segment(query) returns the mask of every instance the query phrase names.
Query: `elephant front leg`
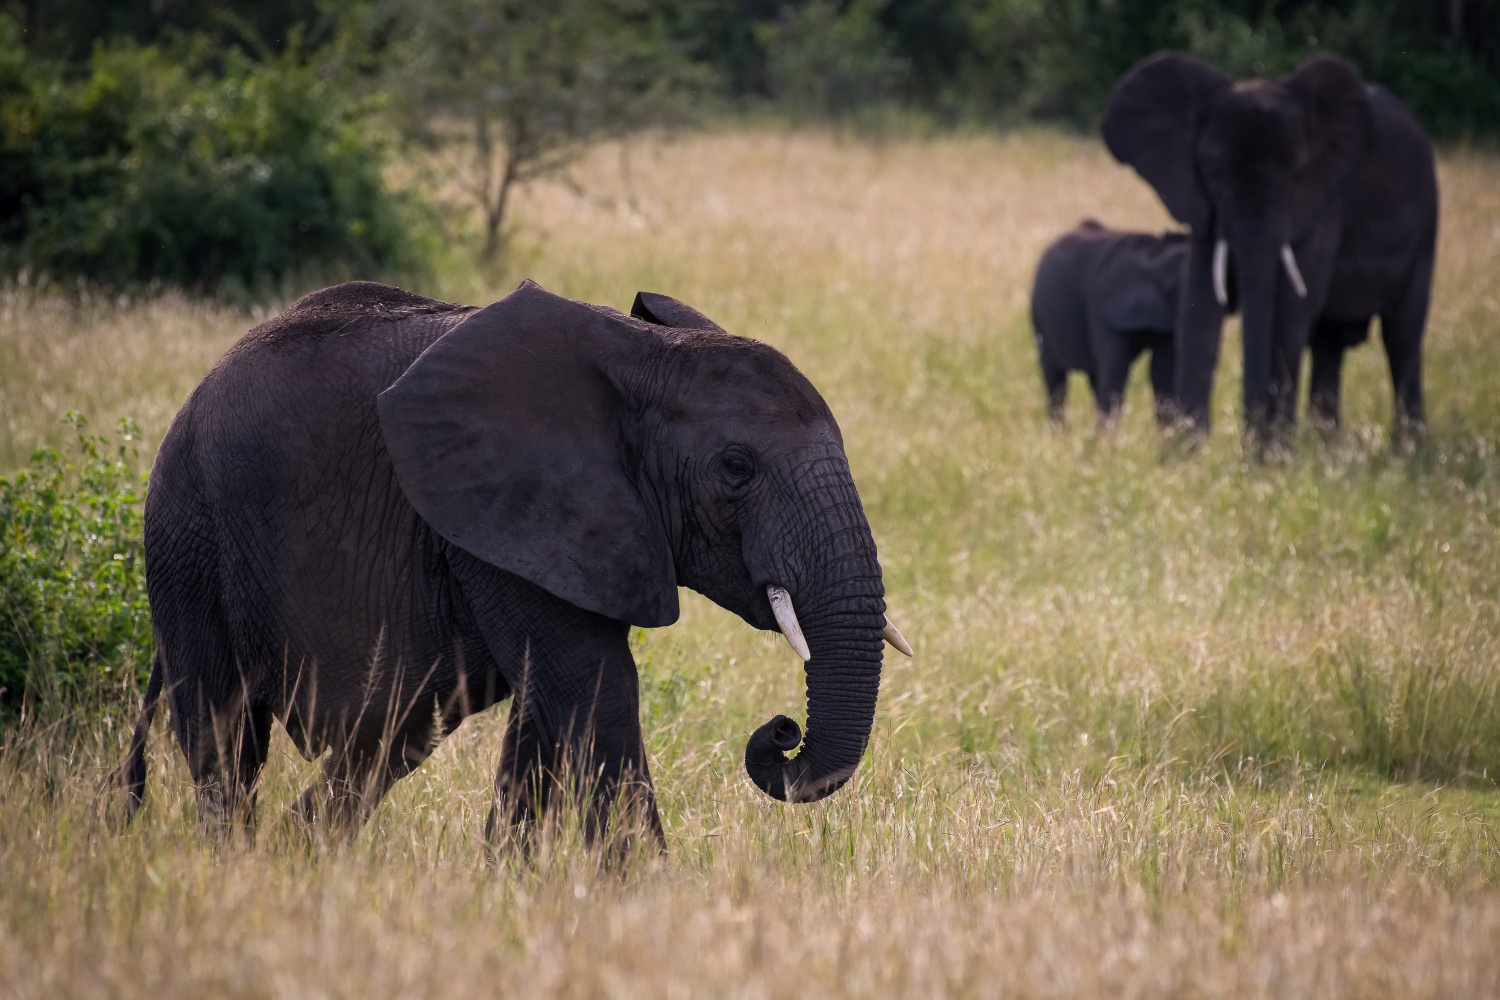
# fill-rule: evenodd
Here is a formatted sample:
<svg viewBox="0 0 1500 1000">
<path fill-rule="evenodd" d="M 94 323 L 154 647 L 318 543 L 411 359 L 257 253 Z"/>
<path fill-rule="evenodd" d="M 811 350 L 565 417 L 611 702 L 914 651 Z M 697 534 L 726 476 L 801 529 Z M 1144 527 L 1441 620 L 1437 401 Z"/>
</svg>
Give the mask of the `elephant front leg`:
<svg viewBox="0 0 1500 1000">
<path fill-rule="evenodd" d="M 663 841 L 640 728 L 638 678 L 624 623 L 581 609 L 520 578 L 487 565 L 457 548 L 448 557 L 474 620 L 513 696 L 487 831 L 489 843 L 517 834 L 524 849 L 547 818 L 570 805 L 581 808 L 589 842 L 628 840 L 633 826 L 644 828 L 659 846 Z"/>
<path fill-rule="evenodd" d="M 557 671 L 544 671 L 536 686 L 517 696 L 510 709 L 485 837 L 490 844 L 508 840 L 528 852 L 547 821 L 575 814 L 581 819 L 586 842 L 612 851 L 624 849 L 640 835 L 662 848 L 664 841 L 639 723 L 638 687 L 633 661 L 627 670 L 600 661 L 591 679 L 581 673 L 560 686 Z M 558 698 L 559 689 L 588 692 L 587 696 Z"/>
<path fill-rule="evenodd" d="M 1176 362 L 1174 341 L 1170 333 L 1153 337 L 1151 344 L 1150 379 L 1153 390 L 1156 424 L 1163 429 L 1171 427 L 1179 417 L 1174 385 Z"/>
<path fill-rule="evenodd" d="M 1389 364 L 1394 394 L 1393 442 L 1402 447 L 1409 447 L 1425 434 L 1425 408 L 1423 399 L 1421 349 L 1430 295 L 1432 259 L 1430 249 L 1420 262 L 1402 295 L 1388 308 L 1381 312 L 1381 333 Z"/>
<path fill-rule="evenodd" d="M 1193 232 L 1184 266 L 1175 333 L 1175 397 L 1180 418 L 1191 437 L 1200 438 L 1207 434 L 1214 376 L 1219 358 L 1225 308 L 1216 298 L 1212 275 L 1216 227 L 1207 225 Z"/>
<path fill-rule="evenodd" d="M 1284 446 L 1290 444 L 1290 439 L 1296 420 L 1296 393 L 1300 378 L 1302 355 L 1300 345 L 1286 345 L 1278 343 L 1272 347 L 1270 378 L 1267 385 L 1269 402 L 1269 428 L 1273 442 Z"/>
<path fill-rule="evenodd" d="M 1311 371 L 1309 390 L 1309 419 L 1314 426 L 1325 433 L 1330 433 L 1337 429 L 1340 421 L 1341 371 L 1346 348 L 1365 339 L 1369 320 L 1340 321 L 1324 319 L 1319 322 L 1310 339 Z"/>
</svg>

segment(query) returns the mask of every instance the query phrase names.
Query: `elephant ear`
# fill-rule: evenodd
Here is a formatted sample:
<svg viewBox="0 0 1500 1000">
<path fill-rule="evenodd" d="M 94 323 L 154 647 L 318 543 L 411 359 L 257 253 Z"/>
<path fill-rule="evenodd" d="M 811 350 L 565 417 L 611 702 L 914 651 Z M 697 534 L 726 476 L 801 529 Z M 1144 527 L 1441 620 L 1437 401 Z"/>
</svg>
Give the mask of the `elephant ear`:
<svg viewBox="0 0 1500 1000">
<path fill-rule="evenodd" d="M 630 315 L 650 323 L 671 328 L 688 329 L 707 329 L 724 332 L 720 326 L 698 311 L 674 298 L 657 293 L 639 291 L 632 305 Z"/>
<path fill-rule="evenodd" d="M 1311 195 L 1319 205 L 1325 203 L 1367 155 L 1374 140 L 1375 122 L 1367 85 L 1347 62 L 1328 55 L 1318 55 L 1307 60 L 1294 72 L 1283 79 L 1283 83 L 1303 107 L 1306 120 L 1309 162 L 1304 165 L 1305 175 L 1321 180 L 1321 188 Z"/>
<path fill-rule="evenodd" d="M 621 446 L 619 373 L 652 349 L 650 329 L 620 314 L 556 296 L 527 280 L 514 292 L 471 316 L 433 343 L 377 400 L 382 430 L 402 490 L 422 518 L 448 541 L 490 564 L 527 579 L 570 603 L 615 619 L 647 627 L 668 625 L 678 617 L 676 579 L 670 548 L 625 469 Z"/>
<path fill-rule="evenodd" d="M 1120 161 L 1130 165 L 1155 189 L 1174 219 L 1199 230 L 1210 222 L 1211 203 L 1196 170 L 1196 139 L 1215 99 L 1231 86 L 1230 78 L 1199 59 L 1183 53 L 1160 53 L 1137 64 L 1116 84 L 1107 99 L 1100 127 L 1109 150 Z"/>
<path fill-rule="evenodd" d="M 1096 273 L 1098 288 L 1111 290 L 1112 294 L 1098 296 L 1098 315 L 1110 328 L 1121 331 L 1171 331 L 1176 323 L 1178 277 L 1185 252 L 1184 243 L 1170 244 L 1144 234 L 1133 234 L 1118 242 Z"/>
</svg>

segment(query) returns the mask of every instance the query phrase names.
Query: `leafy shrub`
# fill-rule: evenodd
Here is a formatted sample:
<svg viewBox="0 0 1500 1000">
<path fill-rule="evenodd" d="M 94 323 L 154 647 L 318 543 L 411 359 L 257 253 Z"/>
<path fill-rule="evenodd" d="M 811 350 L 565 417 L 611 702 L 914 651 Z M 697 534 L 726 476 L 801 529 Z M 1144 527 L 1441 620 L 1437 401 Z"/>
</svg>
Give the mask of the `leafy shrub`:
<svg viewBox="0 0 1500 1000">
<path fill-rule="evenodd" d="M 131 420 L 121 420 L 115 450 L 106 437 L 87 434 L 85 417 L 68 414 L 77 432 L 76 454 L 69 460 L 50 447 L 35 452 L 28 468 L 10 479 L 0 479 L 0 721 L 34 709 L 94 703 L 143 678 L 149 666 L 152 635 L 145 586 L 142 532 L 143 479 L 131 470 L 129 448 L 139 430 Z"/>
<path fill-rule="evenodd" d="M 12 21 L 0 15 L 0 265 L 13 272 L 24 267 L 55 276 L 81 275 L 115 286 L 159 281 L 199 289 L 255 290 L 302 273 L 314 277 L 375 274 L 414 267 L 421 262 L 410 235 L 415 207 L 389 192 L 380 174 L 382 152 L 368 127 L 369 109 L 350 100 L 292 47 L 280 56 L 258 64 L 237 48 L 213 52 L 204 41 L 179 45 L 178 51 L 123 45 L 97 48 L 83 76 L 72 80 L 65 68 L 27 52 Z"/>
<path fill-rule="evenodd" d="M 907 63 L 895 54 L 894 47 L 875 17 L 875 6 L 865 0 L 841 4 L 816 0 L 800 8 L 784 10 L 779 21 L 757 25 L 756 38 L 765 46 L 773 95 L 790 109 L 803 114 L 841 116 L 873 104 L 896 101 L 904 87 Z"/>
</svg>

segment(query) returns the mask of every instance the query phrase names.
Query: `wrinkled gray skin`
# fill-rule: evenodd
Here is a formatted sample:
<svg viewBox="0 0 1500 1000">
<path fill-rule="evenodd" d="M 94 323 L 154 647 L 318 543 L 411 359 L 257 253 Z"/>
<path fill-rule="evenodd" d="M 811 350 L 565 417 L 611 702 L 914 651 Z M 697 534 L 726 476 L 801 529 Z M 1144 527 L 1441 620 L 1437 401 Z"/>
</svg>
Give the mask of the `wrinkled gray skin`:
<svg viewBox="0 0 1500 1000">
<path fill-rule="evenodd" d="M 1068 372 L 1079 371 L 1087 374 L 1102 425 L 1112 423 L 1118 416 L 1130 368 L 1143 351 L 1151 351 L 1150 372 L 1158 423 L 1172 420 L 1176 317 L 1179 285 L 1187 249 L 1185 233 L 1152 234 L 1111 230 L 1089 218 L 1050 245 L 1039 260 L 1031 297 L 1031 316 L 1052 420 L 1060 424 L 1064 420 Z"/>
<path fill-rule="evenodd" d="M 767 584 L 789 590 L 809 647 L 807 733 L 796 758 L 797 725 L 779 715 L 751 737 L 745 762 L 759 786 L 774 797 L 806 802 L 833 792 L 851 775 L 867 746 L 880 679 L 884 601 L 880 566 L 833 415 L 810 383 L 774 348 L 729 335 L 691 308 L 661 295 L 639 294 L 632 316 L 560 298 L 530 283 L 484 310 L 436 302 L 381 285 L 353 282 L 310 295 L 235 345 L 190 396 L 163 440 L 150 480 L 145 513 L 147 582 L 159 648 L 133 745 L 120 773 L 133 809 L 145 789 L 144 740 L 158 696 L 165 691 L 206 827 L 220 830 L 250 817 L 273 717 L 309 759 L 325 754 L 323 775 L 294 806 L 297 815 L 348 831 L 465 716 L 513 696 L 490 822 L 527 827 L 556 790 L 555 773 L 566 765 L 589 796 L 592 834 L 617 800 L 637 808 L 661 838 L 640 727 L 637 672 L 627 642 L 629 625 L 663 626 L 678 617 L 677 585 L 695 589 L 760 629 L 776 630 Z"/>
<path fill-rule="evenodd" d="M 1371 317 L 1379 316 L 1395 394 L 1397 435 L 1421 433 L 1424 417 L 1420 355 L 1435 255 L 1438 199 L 1431 146 L 1419 124 L 1390 91 L 1364 83 L 1350 66 L 1330 56 L 1313 57 L 1287 77 L 1236 82 L 1188 54 L 1161 53 L 1140 63 L 1122 78 L 1108 98 L 1101 125 L 1109 150 L 1150 182 L 1174 217 L 1192 228 L 1178 319 L 1177 397 L 1187 419 L 1205 429 L 1224 311 L 1212 289 L 1212 259 L 1216 239 L 1222 237 L 1232 252 L 1244 327 L 1244 419 L 1261 442 L 1293 425 L 1302 352 L 1311 351 L 1310 416 L 1329 428 L 1338 422 L 1342 355 L 1367 337 Z M 1292 248 L 1307 294 L 1300 297 L 1280 254 L 1283 245 Z"/>
</svg>

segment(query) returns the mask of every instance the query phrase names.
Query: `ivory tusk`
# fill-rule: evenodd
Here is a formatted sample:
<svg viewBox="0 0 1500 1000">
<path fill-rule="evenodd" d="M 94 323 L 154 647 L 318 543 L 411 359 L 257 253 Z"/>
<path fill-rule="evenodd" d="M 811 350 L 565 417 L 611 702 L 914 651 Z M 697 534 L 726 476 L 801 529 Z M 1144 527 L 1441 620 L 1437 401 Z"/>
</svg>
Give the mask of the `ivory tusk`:
<svg viewBox="0 0 1500 1000">
<path fill-rule="evenodd" d="M 796 615 L 788 590 L 773 584 L 767 586 L 767 595 L 774 615 L 782 633 L 793 649 L 804 662 L 811 660 L 811 655 Z"/>
<path fill-rule="evenodd" d="M 1284 243 L 1281 248 L 1280 257 L 1287 275 L 1298 297 L 1307 298 L 1307 289 L 1296 260 L 1293 250 L 1288 243 Z"/>
<path fill-rule="evenodd" d="M 885 620 L 885 625 L 882 633 L 885 640 L 896 649 L 908 657 L 913 657 L 913 650 L 909 643 L 887 616 Z"/>
<path fill-rule="evenodd" d="M 1227 308 L 1228 304 L 1227 283 L 1227 268 L 1228 248 L 1226 239 L 1220 238 L 1215 243 L 1212 265 L 1212 276 L 1214 292 L 1216 298 L 1221 307 Z"/>
</svg>

